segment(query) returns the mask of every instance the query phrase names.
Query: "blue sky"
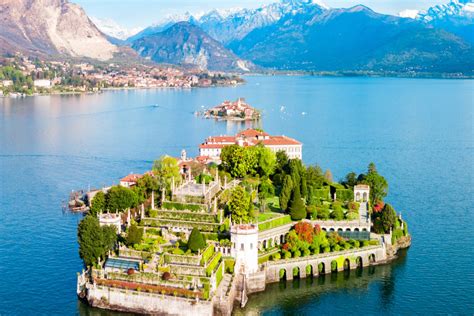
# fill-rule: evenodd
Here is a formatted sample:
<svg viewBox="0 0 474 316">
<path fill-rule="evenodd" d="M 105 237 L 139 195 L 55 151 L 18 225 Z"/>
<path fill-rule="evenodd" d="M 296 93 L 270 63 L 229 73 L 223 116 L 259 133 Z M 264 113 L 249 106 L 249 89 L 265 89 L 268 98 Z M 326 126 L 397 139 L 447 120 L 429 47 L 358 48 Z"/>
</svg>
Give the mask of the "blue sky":
<svg viewBox="0 0 474 316">
<path fill-rule="evenodd" d="M 266 4 L 278 1 L 279 0 L 70 0 L 79 4 L 85 9 L 88 15 L 100 18 L 110 18 L 122 25 L 129 28 L 136 27 L 145 27 L 157 21 L 168 14 L 183 13 L 187 11 L 192 12 L 198 12 L 207 11 L 215 8 L 219 9 L 241 7 L 256 7 Z M 392 14 L 396 14 L 401 11 L 407 9 L 426 9 L 433 5 L 450 2 L 448 0 L 321 0 L 327 5 L 331 7 L 349 7 L 358 4 L 363 4 L 378 12 Z"/>
</svg>

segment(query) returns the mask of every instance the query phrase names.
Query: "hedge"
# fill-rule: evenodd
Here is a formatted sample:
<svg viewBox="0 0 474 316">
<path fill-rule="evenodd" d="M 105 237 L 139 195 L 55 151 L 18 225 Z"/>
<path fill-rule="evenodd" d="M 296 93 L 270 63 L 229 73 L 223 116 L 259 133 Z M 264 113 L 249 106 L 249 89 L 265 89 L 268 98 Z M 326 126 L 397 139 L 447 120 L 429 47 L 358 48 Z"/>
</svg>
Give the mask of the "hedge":
<svg viewBox="0 0 474 316">
<path fill-rule="evenodd" d="M 392 244 L 395 244 L 399 238 L 403 237 L 404 235 L 404 233 L 402 229 L 394 229 L 392 233 Z"/>
<path fill-rule="evenodd" d="M 201 261 L 201 265 L 205 265 L 209 260 L 211 258 L 215 251 L 215 249 L 214 245 L 211 244 L 203 251 L 201 257 L 202 255 Z"/>
<path fill-rule="evenodd" d="M 217 232 L 220 225 L 216 223 L 210 223 L 190 221 L 175 220 L 163 219 L 156 219 L 146 218 L 141 221 L 141 225 L 145 226 L 158 227 L 163 227 L 161 226 L 170 227 L 176 227 L 192 229 L 192 228 L 196 228 L 203 232 Z"/>
<path fill-rule="evenodd" d="M 216 276 L 216 288 L 218 287 L 223 277 L 224 266 L 222 265 L 225 265 L 223 261 L 222 260 L 217 269 Z"/>
<path fill-rule="evenodd" d="M 166 219 L 179 220 L 188 220 L 193 221 L 204 222 L 217 223 L 218 221 L 217 215 L 213 214 L 205 213 L 190 212 L 182 211 L 176 211 L 162 210 L 156 213 L 158 214 L 154 218 Z"/>
<path fill-rule="evenodd" d="M 314 189 L 313 192 L 313 197 L 325 200 L 329 199 L 330 189 L 329 187 L 323 187 L 325 188 L 318 189 Z"/>
<path fill-rule="evenodd" d="M 352 190 L 350 189 L 336 189 L 336 197 L 337 201 L 345 202 L 348 201 L 352 201 L 354 197 L 354 194 Z"/>
<path fill-rule="evenodd" d="M 220 252 L 216 252 L 206 268 L 206 274 L 208 277 L 212 275 L 213 272 L 219 263 L 222 256 L 222 253 Z"/>
<path fill-rule="evenodd" d="M 207 210 L 207 206 L 202 204 L 186 203 L 172 202 L 163 202 L 162 207 L 163 209 L 172 210 L 185 210 L 197 212 L 201 211 L 205 211 Z"/>
<path fill-rule="evenodd" d="M 232 274 L 234 273 L 235 259 L 231 258 L 224 260 L 225 267 L 225 271 Z"/>
<path fill-rule="evenodd" d="M 279 217 L 263 222 L 258 224 L 258 227 L 259 231 L 262 231 L 270 229 L 284 225 L 292 222 L 291 216 L 290 215 L 287 215 Z"/>
</svg>

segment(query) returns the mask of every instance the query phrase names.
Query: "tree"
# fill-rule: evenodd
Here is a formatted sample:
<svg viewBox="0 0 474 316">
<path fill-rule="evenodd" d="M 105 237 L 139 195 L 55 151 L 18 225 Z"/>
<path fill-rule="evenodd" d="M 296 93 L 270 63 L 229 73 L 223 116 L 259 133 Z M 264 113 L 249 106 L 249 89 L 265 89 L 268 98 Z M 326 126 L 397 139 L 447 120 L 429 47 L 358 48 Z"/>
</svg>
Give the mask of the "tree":
<svg viewBox="0 0 474 316">
<path fill-rule="evenodd" d="M 136 224 L 132 224 L 128 229 L 126 240 L 127 247 L 128 246 L 132 246 L 136 244 L 138 244 L 142 241 L 143 235 L 144 233 L 143 228 L 138 227 Z"/>
<path fill-rule="evenodd" d="M 194 252 L 198 252 L 200 250 L 205 248 L 206 246 L 206 242 L 203 236 L 200 231 L 196 228 L 193 228 L 193 229 L 188 239 L 188 249 L 189 249 Z"/>
<path fill-rule="evenodd" d="M 327 169 L 324 174 L 324 176 L 325 180 L 329 183 L 332 183 L 333 181 L 333 177 L 332 172 L 328 169 Z"/>
<path fill-rule="evenodd" d="M 343 183 L 344 184 L 348 187 L 351 188 L 358 184 L 357 178 L 357 174 L 355 172 L 351 172 L 347 174 Z"/>
<path fill-rule="evenodd" d="M 389 233 L 391 228 L 393 228 L 394 225 L 397 220 L 395 211 L 391 205 L 387 203 L 382 211 L 380 217 L 381 225 L 385 233 Z"/>
<path fill-rule="evenodd" d="M 246 191 L 242 186 L 237 186 L 232 189 L 228 204 L 227 205 L 232 217 L 233 222 L 240 223 L 247 223 L 251 221 L 251 217 L 249 212 L 250 206 L 249 204 L 252 204 L 252 208 L 254 203 L 251 203 L 251 199 L 250 195 Z"/>
<path fill-rule="evenodd" d="M 296 186 L 293 191 L 292 197 L 290 203 L 289 212 L 291 216 L 292 220 L 300 220 L 306 218 L 306 208 L 304 203 L 301 197 L 300 190 L 298 186 Z"/>
<path fill-rule="evenodd" d="M 137 182 L 137 186 L 144 189 L 147 197 L 151 194 L 152 191 L 158 191 L 159 189 L 159 182 L 157 178 L 146 173 L 143 177 L 138 179 Z"/>
<path fill-rule="evenodd" d="M 307 185 L 314 188 L 314 189 L 318 189 L 322 187 L 324 183 L 325 179 L 322 170 L 318 165 L 313 165 L 315 166 L 309 166 L 306 171 L 306 175 Z"/>
<path fill-rule="evenodd" d="M 135 192 L 128 188 L 121 186 L 114 186 L 107 192 L 106 197 L 106 202 L 107 208 L 110 212 L 121 211 L 138 206 L 138 198 Z"/>
<path fill-rule="evenodd" d="M 99 257 L 104 259 L 108 251 L 113 249 L 117 239 L 115 228 L 111 226 L 100 227 L 98 219 L 94 216 L 88 215 L 78 224 L 78 233 L 79 253 L 86 266 L 90 266 L 97 263 Z"/>
<path fill-rule="evenodd" d="M 288 203 L 291 197 L 291 194 L 293 190 L 293 181 L 291 176 L 290 175 L 286 175 L 284 179 L 282 188 L 280 194 L 280 206 L 285 212 L 288 208 Z"/>
<path fill-rule="evenodd" d="M 91 202 L 90 213 L 92 215 L 96 216 L 99 212 L 104 211 L 106 206 L 105 195 L 102 191 L 98 191 L 93 198 Z"/>
<path fill-rule="evenodd" d="M 258 146 L 259 152 L 259 159 L 258 163 L 259 165 L 258 172 L 261 177 L 267 177 L 271 175 L 275 171 L 276 161 L 276 155 L 268 148 L 262 146 Z"/>
<path fill-rule="evenodd" d="M 158 178 L 161 185 L 165 185 L 169 190 L 173 179 L 176 184 L 180 183 L 181 179 L 181 176 L 179 171 L 179 167 L 176 159 L 172 157 L 165 155 L 156 160 L 155 161 L 152 168 L 153 171 Z"/>
<path fill-rule="evenodd" d="M 271 180 L 268 178 L 263 178 L 260 183 L 259 186 L 259 197 L 264 198 L 269 198 L 275 195 L 275 190 Z"/>
<path fill-rule="evenodd" d="M 342 209 L 343 208 L 335 208 L 331 213 L 331 218 L 335 219 L 336 220 L 343 220 L 344 218 L 344 213 Z"/>
<path fill-rule="evenodd" d="M 378 201 L 383 201 L 383 198 L 387 196 L 388 192 L 388 184 L 385 178 L 377 172 L 376 168 L 374 163 L 370 163 L 368 167 L 368 172 L 365 177 L 364 182 L 370 186 L 370 196 L 371 202 L 375 204 Z"/>
</svg>

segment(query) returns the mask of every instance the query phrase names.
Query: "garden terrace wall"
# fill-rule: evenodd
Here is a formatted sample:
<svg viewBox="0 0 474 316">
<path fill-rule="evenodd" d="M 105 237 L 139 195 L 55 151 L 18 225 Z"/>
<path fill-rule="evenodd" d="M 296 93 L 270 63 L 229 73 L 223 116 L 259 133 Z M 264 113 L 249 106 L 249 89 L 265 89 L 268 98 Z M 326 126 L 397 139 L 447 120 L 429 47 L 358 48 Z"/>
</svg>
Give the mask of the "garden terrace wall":
<svg viewBox="0 0 474 316">
<path fill-rule="evenodd" d="M 162 210 L 158 210 L 156 218 L 160 219 L 179 220 L 192 221 L 205 222 L 214 223 L 218 223 L 218 218 L 217 214 L 204 213 L 184 211 L 176 211 Z"/>
<path fill-rule="evenodd" d="M 208 232 L 217 232 L 220 225 L 217 223 L 212 223 L 198 222 L 178 220 L 169 220 L 161 219 L 147 218 L 142 219 L 140 224 L 146 226 L 156 227 L 177 228 L 192 230 L 194 227 L 201 231 Z"/>
<path fill-rule="evenodd" d="M 187 289 L 193 285 L 192 281 L 176 279 L 167 280 L 163 280 L 159 274 L 149 273 L 137 273 L 130 275 L 123 273 L 109 272 L 105 275 L 107 279 L 114 280 L 118 280 L 139 283 L 165 286 L 182 288 Z"/>
<path fill-rule="evenodd" d="M 204 204 L 192 203 L 186 203 L 174 202 L 165 201 L 162 205 L 162 209 L 167 210 L 190 211 L 188 212 L 207 212 L 208 210 L 208 206 Z"/>
<path fill-rule="evenodd" d="M 165 263 L 172 264 L 184 264 L 189 265 L 200 266 L 201 258 L 201 256 L 195 255 L 181 255 L 165 253 L 164 258 Z"/>
<path fill-rule="evenodd" d="M 286 215 L 278 217 L 259 223 L 258 225 L 259 231 L 263 231 L 275 228 L 276 227 L 282 226 L 292 222 L 291 217 L 290 215 Z"/>
<path fill-rule="evenodd" d="M 170 272 L 173 274 L 182 275 L 186 275 L 204 277 L 206 276 L 206 269 L 203 267 L 199 266 L 195 266 L 180 264 L 170 264 Z"/>
</svg>

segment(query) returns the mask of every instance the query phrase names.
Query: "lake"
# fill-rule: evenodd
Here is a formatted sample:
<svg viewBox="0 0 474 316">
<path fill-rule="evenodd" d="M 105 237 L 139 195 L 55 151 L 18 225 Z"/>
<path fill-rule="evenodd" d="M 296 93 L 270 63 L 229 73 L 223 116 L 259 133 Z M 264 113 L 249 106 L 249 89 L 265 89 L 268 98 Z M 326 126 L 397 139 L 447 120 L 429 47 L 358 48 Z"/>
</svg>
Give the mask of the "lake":
<svg viewBox="0 0 474 316">
<path fill-rule="evenodd" d="M 412 247 L 391 264 L 345 274 L 329 275 L 324 278 L 269 285 L 268 291 L 251 296 L 246 309 L 236 308 L 236 314 L 261 313 L 268 315 L 361 314 L 411 315 L 416 314 L 474 314 L 474 228 L 474 81 L 382 78 L 324 78 L 304 76 L 251 76 L 243 86 L 182 90 L 122 90 L 90 95 L 44 96 L 0 100 L 0 315 L 60 314 L 101 315 L 115 314 L 91 309 L 78 301 L 76 295 L 76 273 L 82 269 L 76 238 L 76 227 L 82 216 L 62 212 L 61 205 L 71 190 L 107 185 L 132 172 L 143 172 L 151 168 L 152 161 L 163 154 L 178 156 L 183 148 L 192 156 L 198 154 L 198 146 L 207 136 L 234 133 L 250 124 L 218 122 L 195 117 L 193 112 L 218 104 L 224 100 L 245 97 L 250 104 L 263 110 L 263 119 L 257 125 L 272 134 L 285 134 L 303 142 L 303 160 L 308 164 L 318 163 L 323 169 L 330 169 L 337 180 L 351 171 L 363 172 L 372 160 L 389 182 L 388 200 L 407 219 L 413 239 Z"/>
</svg>

